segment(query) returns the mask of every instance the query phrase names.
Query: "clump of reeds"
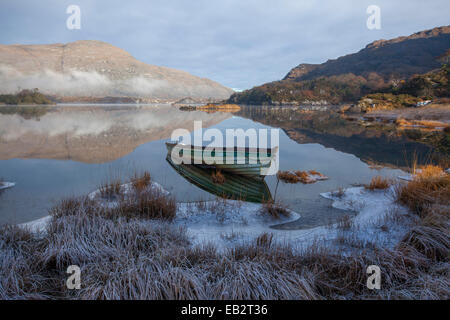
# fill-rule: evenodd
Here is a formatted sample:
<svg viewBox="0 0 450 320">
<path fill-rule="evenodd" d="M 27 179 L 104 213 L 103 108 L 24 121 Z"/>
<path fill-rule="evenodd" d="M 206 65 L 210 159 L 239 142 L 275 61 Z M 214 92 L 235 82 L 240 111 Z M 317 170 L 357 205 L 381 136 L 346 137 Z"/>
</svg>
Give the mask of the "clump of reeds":
<svg viewBox="0 0 450 320">
<path fill-rule="evenodd" d="M 129 195 L 119 200 L 118 205 L 110 210 L 109 214 L 113 216 L 120 216 L 129 218 L 158 219 L 171 220 L 175 218 L 176 214 L 176 203 L 174 198 L 167 195 L 158 190 L 145 190 L 138 193 Z"/>
<path fill-rule="evenodd" d="M 74 197 L 64 198 L 49 210 L 50 215 L 56 218 L 67 216 L 71 216 L 80 214 L 81 212 L 85 215 L 100 215 L 104 210 L 104 208 L 98 204 L 95 200 L 93 200 L 88 197 L 82 197 Z"/>
<path fill-rule="evenodd" d="M 262 247 L 270 247 L 272 244 L 273 238 L 273 234 L 271 233 L 263 233 L 256 238 L 256 242 L 257 246 Z"/>
<path fill-rule="evenodd" d="M 298 176 L 296 174 L 289 171 L 278 171 L 277 174 L 277 178 L 282 181 L 288 183 L 298 183 L 300 180 Z"/>
<path fill-rule="evenodd" d="M 388 188 L 391 186 L 392 182 L 390 179 L 379 176 L 376 176 L 372 178 L 370 183 L 365 185 L 364 188 L 372 191 L 375 190 L 383 190 Z"/>
<path fill-rule="evenodd" d="M 415 179 L 423 180 L 426 179 L 430 179 L 439 178 L 445 175 L 443 168 L 433 165 L 428 165 L 421 167 L 419 171 L 416 175 Z"/>
<path fill-rule="evenodd" d="M 323 177 L 325 176 L 321 173 L 315 170 L 310 170 L 307 172 L 311 175 L 316 175 L 322 177 Z"/>
<path fill-rule="evenodd" d="M 207 209 L 207 205 L 206 201 L 202 200 L 200 200 L 195 202 L 195 207 L 198 211 L 203 212 L 201 211 L 206 211 Z"/>
<path fill-rule="evenodd" d="M 136 173 L 132 180 L 132 184 L 133 188 L 136 192 L 141 192 L 147 188 L 150 185 L 151 181 L 151 177 L 149 172 L 145 171 L 142 175 L 138 176 Z"/>
<path fill-rule="evenodd" d="M 71 216 L 80 214 L 92 216 L 102 216 L 106 218 L 115 219 L 122 217 L 129 219 L 134 218 L 172 220 L 176 215 L 176 203 L 174 198 L 157 189 L 149 189 L 139 192 L 123 195 L 114 205 L 109 206 L 101 205 L 98 201 L 85 197 L 63 199 L 57 205 L 50 209 L 50 214 L 56 218 L 64 216 Z"/>
<path fill-rule="evenodd" d="M 291 214 L 290 213 L 286 206 L 279 201 L 277 201 L 270 200 L 262 203 L 262 206 L 260 210 L 261 213 L 269 216 L 276 219 L 280 219 L 283 216 L 287 217 Z"/>
<path fill-rule="evenodd" d="M 411 247 L 427 256 L 428 258 L 439 261 L 447 261 L 450 253 L 450 240 L 448 236 L 448 231 L 450 228 L 450 175 L 446 174 L 442 168 L 435 166 L 429 165 L 424 167 L 414 176 L 413 180 L 404 185 L 398 187 L 397 192 L 397 200 L 408 207 L 421 217 L 420 223 L 409 231 L 402 242 L 403 246 Z"/>
<path fill-rule="evenodd" d="M 99 191 L 102 198 L 109 199 L 114 198 L 121 195 L 123 190 L 122 189 L 122 183 L 118 178 L 117 180 L 113 180 L 109 182 L 104 183 L 99 187 Z"/>
<path fill-rule="evenodd" d="M 336 224 L 336 228 L 340 230 L 345 230 L 347 231 L 352 229 L 353 225 L 353 220 L 349 215 L 345 214 L 338 220 Z"/>
<path fill-rule="evenodd" d="M 450 241 L 448 233 L 450 226 L 450 224 L 447 216 L 445 225 L 440 227 L 425 221 L 411 229 L 402 240 L 401 247 L 406 250 L 412 250 L 408 248 L 413 248 L 417 251 L 423 254 L 428 258 L 437 261 L 443 262 L 447 261 L 450 253 Z"/>
<path fill-rule="evenodd" d="M 340 199 L 344 197 L 345 193 L 345 189 L 343 187 L 339 187 L 338 190 L 332 192 L 331 194 L 335 197 L 336 197 Z"/>
<path fill-rule="evenodd" d="M 29 231 L 16 226 L 10 226 L 6 225 L 0 227 L 0 300 L 19 299 L 47 299 L 51 298 L 56 283 L 42 270 L 42 266 L 36 261 L 45 244 L 44 240 L 37 237 Z"/>
<path fill-rule="evenodd" d="M 435 166 L 426 166 L 414 176 L 413 180 L 405 185 L 399 187 L 397 191 L 397 197 L 398 201 L 407 206 L 414 212 L 418 214 L 425 214 L 428 212 L 428 208 L 434 204 L 437 204 L 446 206 L 450 205 L 450 175 L 444 173 L 443 169 Z"/>
<path fill-rule="evenodd" d="M 215 215 L 218 222 L 222 223 L 225 221 L 227 212 L 229 208 L 228 207 L 228 202 L 226 198 L 222 197 L 217 197 L 212 201 L 208 201 L 206 204 L 206 210 Z"/>
<path fill-rule="evenodd" d="M 299 182 L 305 184 L 313 183 L 317 180 L 311 177 L 312 176 L 317 176 L 321 178 L 324 178 L 325 176 L 319 172 L 315 170 L 305 171 L 297 170 L 293 172 L 289 171 L 279 171 L 277 174 L 277 178 L 282 181 L 286 183 L 290 183 L 294 184 Z"/>
<path fill-rule="evenodd" d="M 305 184 L 313 182 L 312 181 L 308 173 L 309 172 L 304 171 L 300 171 L 298 170 L 294 172 L 297 177 L 298 177 L 298 181 Z"/>
<path fill-rule="evenodd" d="M 225 177 L 220 170 L 216 170 L 216 171 L 212 173 L 211 178 L 212 178 L 212 182 L 216 184 L 224 184 L 226 181 Z"/>
</svg>

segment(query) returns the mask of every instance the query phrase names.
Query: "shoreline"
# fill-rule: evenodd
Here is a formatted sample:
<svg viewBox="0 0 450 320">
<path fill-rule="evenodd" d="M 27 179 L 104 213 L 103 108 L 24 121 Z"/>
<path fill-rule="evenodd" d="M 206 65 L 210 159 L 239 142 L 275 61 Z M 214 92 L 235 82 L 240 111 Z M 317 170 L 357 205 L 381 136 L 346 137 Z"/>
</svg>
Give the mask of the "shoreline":
<svg viewBox="0 0 450 320">
<path fill-rule="evenodd" d="M 365 122 L 375 122 L 396 124 L 398 128 L 418 128 L 442 130 L 446 127 L 450 125 L 450 104 L 431 104 L 420 107 L 415 107 L 387 110 L 376 110 L 364 113 L 343 113 L 349 121 L 361 120 Z"/>
<path fill-rule="evenodd" d="M 322 243 L 331 248 L 342 249 L 334 243 L 341 236 L 339 228 L 340 221 L 328 225 L 324 225 L 306 229 L 279 230 L 274 227 L 301 219 L 301 214 L 289 209 L 289 216 L 276 219 L 261 214 L 262 204 L 222 199 L 218 199 L 197 204 L 192 202 L 181 202 L 176 204 L 176 216 L 170 224 L 185 228 L 192 242 L 192 246 L 199 245 L 213 244 L 219 248 L 224 249 L 251 241 L 264 233 L 272 234 L 274 242 L 288 244 L 299 251 L 316 243 Z M 407 226 L 393 225 L 389 233 L 379 231 L 384 220 L 393 218 L 393 214 L 407 217 L 409 213 L 407 209 L 395 203 L 393 199 L 394 186 L 384 190 L 369 191 L 362 187 L 351 187 L 338 191 L 320 193 L 321 197 L 331 200 L 334 208 L 350 212 L 356 213 L 351 222 L 354 227 L 354 232 L 353 236 L 366 243 L 375 242 L 381 247 L 392 248 L 408 230 Z M 38 219 L 18 224 L 19 227 L 26 228 L 35 233 L 44 232 L 51 219 L 50 215 Z M 170 194 L 156 182 L 152 182 L 152 188 L 157 188 L 164 194 Z M 116 205 L 113 201 L 102 201 L 101 205 L 110 208 Z M 89 199 L 95 200 L 99 193 L 99 189 L 88 194 Z M 145 220 L 150 224 L 159 223 L 154 220 Z M 130 183 L 122 185 L 129 190 Z"/>
<path fill-rule="evenodd" d="M 41 233 L 32 233 L 29 226 L 9 226 L 2 229 L 3 244 L 11 255 L 6 255 L 4 273 L 6 278 L 11 271 L 25 283 L 33 284 L 36 278 L 41 279 L 40 286 L 31 286 L 31 290 L 23 289 L 13 277 L 10 283 L 14 290 L 3 294 L 7 297 L 39 297 L 53 299 L 69 299 L 74 297 L 73 293 L 58 285 L 65 275 L 60 268 L 69 265 L 79 265 L 84 275 L 83 289 L 74 293 L 81 299 L 218 299 L 365 299 L 369 298 L 410 299 L 448 299 L 449 283 L 444 270 L 448 269 L 448 218 L 446 214 L 450 178 L 440 167 L 426 166 L 412 182 L 400 183 L 379 176 L 363 187 L 353 187 L 320 194 L 332 202 L 332 207 L 359 213 L 353 218 L 348 217 L 336 223 L 307 230 L 272 230 L 273 217 L 279 217 L 268 211 L 261 215 L 261 205 L 221 199 L 195 204 L 175 204 L 174 198 L 161 192 L 159 185 L 143 178 L 132 180 L 132 188 L 127 184 L 109 183 L 100 187 L 100 191 L 91 193 L 91 198 L 68 199 L 58 204 L 52 211 L 53 216 L 33 222 L 34 227 L 39 223 L 43 228 Z M 383 284 L 381 290 L 374 292 L 368 291 L 365 284 L 366 267 L 377 265 L 383 272 Z M 15 246 L 16 239 L 22 239 L 26 245 Z M 91 199 L 104 201 L 99 203 Z"/>
</svg>

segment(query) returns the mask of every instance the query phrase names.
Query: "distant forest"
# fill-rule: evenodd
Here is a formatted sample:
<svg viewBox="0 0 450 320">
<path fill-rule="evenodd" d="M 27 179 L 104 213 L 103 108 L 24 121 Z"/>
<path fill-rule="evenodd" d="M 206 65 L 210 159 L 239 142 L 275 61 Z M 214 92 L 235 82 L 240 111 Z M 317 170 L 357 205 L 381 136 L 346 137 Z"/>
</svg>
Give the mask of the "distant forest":
<svg viewBox="0 0 450 320">
<path fill-rule="evenodd" d="M 371 99 L 390 101 L 394 107 L 405 107 L 415 105 L 418 101 L 439 98 L 450 98 L 450 86 L 449 77 L 450 69 L 446 63 L 440 69 L 424 74 L 414 76 L 410 79 L 388 84 L 381 77 L 374 73 L 368 77 L 357 76 L 353 74 L 325 77 L 309 80 L 296 81 L 284 80 L 270 83 L 239 93 L 233 94 L 228 101 L 231 103 L 255 105 L 288 104 L 306 104 L 310 102 L 324 101 L 329 104 L 355 103 L 369 95 Z"/>
</svg>

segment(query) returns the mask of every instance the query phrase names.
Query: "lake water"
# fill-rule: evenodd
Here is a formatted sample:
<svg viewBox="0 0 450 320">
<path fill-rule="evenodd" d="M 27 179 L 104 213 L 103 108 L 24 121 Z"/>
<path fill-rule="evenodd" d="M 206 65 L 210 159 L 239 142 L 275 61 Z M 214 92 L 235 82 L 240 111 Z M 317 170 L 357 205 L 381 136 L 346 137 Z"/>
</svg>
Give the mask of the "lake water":
<svg viewBox="0 0 450 320">
<path fill-rule="evenodd" d="M 283 228 L 306 228 L 327 223 L 346 213 L 331 207 L 330 201 L 321 197 L 319 193 L 368 182 L 375 175 L 396 176 L 402 173 L 396 166 L 405 164 L 405 154 L 414 151 L 421 155 L 430 151 L 426 146 L 407 141 L 402 138 L 392 138 L 358 129 L 348 122 L 328 117 L 324 114 L 317 115 L 293 113 L 285 110 L 271 110 L 255 107 L 248 107 L 235 114 L 225 113 L 187 112 L 168 105 L 136 106 L 119 105 L 103 106 L 79 106 L 36 107 L 0 107 L 0 177 L 17 185 L 0 193 L 0 224 L 26 222 L 45 216 L 52 205 L 63 197 L 82 195 L 94 190 L 103 182 L 116 178 L 127 180 L 136 172 L 149 171 L 153 179 L 174 195 L 179 202 L 215 199 L 214 195 L 192 184 L 171 167 L 166 160 L 167 151 L 165 145 L 175 128 L 185 128 L 192 131 L 194 120 L 202 120 L 204 127 L 212 127 L 223 131 L 229 128 L 280 128 L 280 170 L 318 170 L 330 179 L 307 185 L 278 183 L 275 176 L 267 176 L 265 180 L 273 198 L 281 200 L 303 217 Z M 373 163 L 382 164 L 374 168 Z M 293 116 L 303 120 L 298 122 Z"/>
</svg>

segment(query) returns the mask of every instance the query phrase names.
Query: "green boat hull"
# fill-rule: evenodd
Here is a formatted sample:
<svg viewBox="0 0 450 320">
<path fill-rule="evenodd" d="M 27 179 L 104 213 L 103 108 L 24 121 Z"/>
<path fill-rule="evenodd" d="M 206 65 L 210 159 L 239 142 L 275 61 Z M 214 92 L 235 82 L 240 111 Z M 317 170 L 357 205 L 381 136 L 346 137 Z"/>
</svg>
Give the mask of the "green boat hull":
<svg viewBox="0 0 450 320">
<path fill-rule="evenodd" d="M 179 155 L 188 160 L 189 164 L 193 164 L 205 168 L 214 168 L 234 174 L 250 177 L 257 179 L 264 179 L 264 175 L 262 175 L 262 170 L 270 167 L 276 151 L 272 149 L 262 149 L 234 148 L 228 149 L 224 148 L 211 151 L 203 147 L 181 146 L 183 147 L 178 146 L 174 143 L 166 143 L 169 157 L 175 149 L 173 148 L 179 148 Z M 190 153 L 189 155 L 183 154 L 187 149 Z M 218 161 L 217 159 L 222 159 Z"/>
<path fill-rule="evenodd" d="M 221 172 L 225 179 L 225 182 L 221 184 L 214 183 L 212 179 L 212 175 L 216 170 L 212 168 L 204 168 L 194 165 L 190 165 L 182 164 L 178 165 L 174 163 L 168 154 L 166 161 L 183 177 L 189 182 L 210 193 L 225 198 L 259 203 L 273 200 L 268 187 L 264 180 L 253 179 L 240 175 L 233 174 L 226 172 Z"/>
</svg>

